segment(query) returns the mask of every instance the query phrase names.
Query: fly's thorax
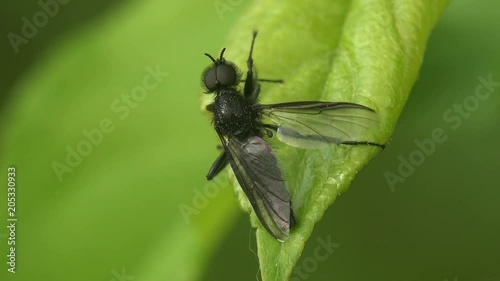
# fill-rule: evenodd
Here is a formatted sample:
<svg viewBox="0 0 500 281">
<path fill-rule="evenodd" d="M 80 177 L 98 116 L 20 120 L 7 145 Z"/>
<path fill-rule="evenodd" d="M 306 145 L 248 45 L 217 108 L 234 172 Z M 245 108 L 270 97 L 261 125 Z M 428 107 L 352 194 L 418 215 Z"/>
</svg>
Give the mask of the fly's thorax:
<svg viewBox="0 0 500 281">
<path fill-rule="evenodd" d="M 214 123 L 221 133 L 225 135 L 239 135 L 247 132 L 252 129 L 255 115 L 251 107 L 244 98 L 237 90 L 231 89 L 226 89 L 218 92 L 216 95 L 215 102 Z"/>
</svg>

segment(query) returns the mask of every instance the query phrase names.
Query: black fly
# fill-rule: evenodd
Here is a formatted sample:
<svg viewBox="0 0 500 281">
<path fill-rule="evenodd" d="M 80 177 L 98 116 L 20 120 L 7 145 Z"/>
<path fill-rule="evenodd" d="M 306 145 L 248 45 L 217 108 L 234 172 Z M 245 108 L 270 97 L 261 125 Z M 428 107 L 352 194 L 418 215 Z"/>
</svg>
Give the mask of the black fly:
<svg viewBox="0 0 500 281">
<path fill-rule="evenodd" d="M 286 181 L 284 179 L 276 155 L 264 136 L 271 137 L 275 134 L 280 141 L 292 146 L 302 148 L 321 148 L 333 144 L 358 145 L 370 145 L 384 148 L 384 145 L 373 142 L 355 140 L 379 121 L 374 110 L 358 104 L 343 102 L 329 102 L 307 101 L 263 105 L 257 103 L 260 87 L 259 82 L 267 82 L 284 83 L 280 80 L 258 79 L 254 69 L 252 54 L 257 32 L 254 32 L 247 64 L 248 68 L 242 94 L 238 89 L 242 74 L 232 62 L 225 60 L 223 49 L 218 59 L 206 54 L 213 62 L 202 74 L 202 84 L 208 93 L 215 93 L 215 101 L 207 106 L 207 110 L 213 113 L 214 127 L 222 143 L 223 151 L 210 168 L 206 179 L 211 180 L 229 163 L 240 185 L 251 203 L 258 218 L 269 233 L 279 241 L 285 241 L 295 223 Z"/>
</svg>

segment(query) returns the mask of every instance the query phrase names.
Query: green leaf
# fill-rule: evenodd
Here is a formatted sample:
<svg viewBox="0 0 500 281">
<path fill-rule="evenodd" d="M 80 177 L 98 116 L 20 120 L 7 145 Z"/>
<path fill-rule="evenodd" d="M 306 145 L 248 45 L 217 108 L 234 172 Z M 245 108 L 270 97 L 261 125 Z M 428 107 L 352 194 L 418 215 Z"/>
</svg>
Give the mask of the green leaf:
<svg viewBox="0 0 500 281">
<path fill-rule="evenodd" d="M 400 1 L 368 0 L 277 1 L 263 0 L 255 3 L 234 29 L 228 40 L 226 58 L 244 67 L 250 44 L 252 29 L 259 31 L 254 52 L 254 61 L 261 78 L 275 79 L 280 78 L 287 82 L 283 85 L 263 85 L 261 96 L 262 103 L 308 100 L 337 101 L 358 103 L 375 109 L 380 114 L 381 122 L 369 139 L 381 143 L 388 142 L 418 74 L 428 37 L 439 16 L 449 0 L 404 0 Z M 300 150 L 272 141 L 279 156 L 288 181 L 294 209 L 298 223 L 285 243 L 278 242 L 264 230 L 254 215 L 251 216 L 253 225 L 257 227 L 257 243 L 263 280 L 287 280 L 316 224 L 338 195 L 346 190 L 358 171 L 373 157 L 378 153 L 379 149 L 371 147 L 335 147 L 325 150 Z M 250 212 L 252 208 L 234 180 L 234 186 L 243 208 Z M 211 96 L 203 96 L 202 108 L 211 101 Z"/>
<path fill-rule="evenodd" d="M 125 274 L 137 280 L 196 280 L 211 253 L 238 213 L 230 188 L 219 188 L 227 179 L 219 178 L 216 183 L 207 183 L 205 175 L 216 154 L 215 144 L 208 141 L 212 130 L 198 112 L 199 79 L 208 38 L 222 38 L 230 27 L 225 27 L 236 14 L 225 14 L 225 22 L 220 21 L 211 3 L 195 0 L 178 2 L 151 0 L 122 3 L 103 18 L 89 22 L 79 29 L 72 30 L 43 53 L 30 71 L 18 81 L 10 94 L 12 98 L 2 111 L 0 131 L 1 181 L 7 183 L 7 165 L 14 165 L 18 172 L 19 224 L 16 255 L 19 262 L 15 280 L 131 280 L 115 274 Z M 150 86 L 144 87 L 144 79 L 157 69 L 164 74 L 157 79 L 147 79 Z M 76 151 L 85 151 L 69 164 L 67 148 Z M 103 120 L 110 120 L 113 129 L 104 132 L 99 128 Z M 193 214 L 182 215 L 183 205 L 195 210 Z M 0 193 L 0 201 L 7 202 L 7 189 Z M 197 194 L 205 196 L 198 205 L 194 202 Z M 0 280 L 13 280 L 2 277 L 9 274 L 3 267 Z M 90 132 L 94 141 L 90 142 L 84 131 Z M 59 176 L 52 165 L 59 162 Z M 5 222 L 8 214 L 2 211 L 0 217 Z M 3 246 L 2 256 L 9 254 Z M 3 226 L 0 235 L 7 233 Z M 61 14 L 68 11 L 61 8 Z"/>
</svg>

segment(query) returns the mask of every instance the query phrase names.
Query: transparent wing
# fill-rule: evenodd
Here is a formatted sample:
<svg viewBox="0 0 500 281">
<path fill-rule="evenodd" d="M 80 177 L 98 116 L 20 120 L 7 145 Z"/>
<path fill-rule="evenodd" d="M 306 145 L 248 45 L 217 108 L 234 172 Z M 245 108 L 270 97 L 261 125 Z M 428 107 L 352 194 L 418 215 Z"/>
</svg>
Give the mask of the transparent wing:
<svg viewBox="0 0 500 281">
<path fill-rule="evenodd" d="M 252 136 L 242 142 L 233 137 L 226 141 L 222 136 L 221 138 L 224 148 L 227 153 L 228 159 L 234 173 L 240 185 L 251 203 L 256 214 L 262 224 L 272 236 L 281 241 L 283 241 L 287 239 L 291 225 L 294 220 L 291 211 L 290 197 L 287 188 L 286 181 L 282 178 L 282 174 L 278 164 L 277 159 L 270 145 L 263 139 L 257 136 Z"/>
<path fill-rule="evenodd" d="M 292 146 L 302 148 L 321 148 L 331 144 L 338 144 L 353 141 L 358 141 L 372 128 L 376 126 L 379 122 L 378 116 L 375 111 L 369 108 L 358 104 L 350 103 L 316 102 L 309 102 L 296 102 L 265 105 L 256 105 L 255 108 L 261 112 L 262 116 L 266 117 L 277 125 L 277 136 L 280 141 Z"/>
</svg>

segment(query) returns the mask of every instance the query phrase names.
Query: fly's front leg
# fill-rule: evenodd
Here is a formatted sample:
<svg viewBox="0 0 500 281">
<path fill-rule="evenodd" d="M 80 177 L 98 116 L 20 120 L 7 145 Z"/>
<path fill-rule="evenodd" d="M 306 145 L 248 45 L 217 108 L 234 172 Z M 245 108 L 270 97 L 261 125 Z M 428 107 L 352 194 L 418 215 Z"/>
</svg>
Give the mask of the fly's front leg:
<svg viewBox="0 0 500 281">
<path fill-rule="evenodd" d="M 206 177 L 207 177 L 207 180 L 211 180 L 225 168 L 229 162 L 228 161 L 225 151 L 224 150 L 214 162 L 211 167 Z"/>
<path fill-rule="evenodd" d="M 211 103 L 206 106 L 206 110 L 213 113 L 215 112 L 215 103 Z"/>
<path fill-rule="evenodd" d="M 256 103 L 260 90 L 260 86 L 257 80 L 257 75 L 254 71 L 253 60 L 253 51 L 255 40 L 257 35 L 257 31 L 254 31 L 253 34 L 250 51 L 249 56 L 247 60 L 247 73 L 244 86 L 244 95 L 247 101 L 252 104 Z"/>
<path fill-rule="evenodd" d="M 260 91 L 261 86 L 258 82 L 275 83 L 280 83 L 280 84 L 284 83 L 284 80 L 280 79 L 254 79 L 254 87 L 253 86 L 252 91 L 249 95 L 245 95 L 245 96 L 247 100 L 250 104 L 256 104 Z M 246 83 L 246 80 L 243 81 Z M 257 82 L 256 83 L 255 81 L 259 81 Z"/>
<path fill-rule="evenodd" d="M 245 80 L 244 89 L 244 95 L 247 101 L 251 104 L 256 104 L 260 91 L 260 86 L 259 82 L 276 83 L 284 83 L 283 79 L 259 79 L 256 70 L 254 73 L 253 55 L 253 51 L 255 40 L 257 35 L 257 31 L 254 31 L 249 55 L 247 62 L 247 75 Z"/>
<path fill-rule="evenodd" d="M 284 80 L 282 79 L 271 79 L 257 78 L 256 80 L 259 82 L 272 83 L 276 83 L 283 84 L 284 82 Z M 242 80 L 241 82 L 246 82 L 246 80 Z"/>
</svg>

